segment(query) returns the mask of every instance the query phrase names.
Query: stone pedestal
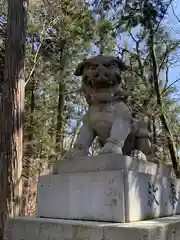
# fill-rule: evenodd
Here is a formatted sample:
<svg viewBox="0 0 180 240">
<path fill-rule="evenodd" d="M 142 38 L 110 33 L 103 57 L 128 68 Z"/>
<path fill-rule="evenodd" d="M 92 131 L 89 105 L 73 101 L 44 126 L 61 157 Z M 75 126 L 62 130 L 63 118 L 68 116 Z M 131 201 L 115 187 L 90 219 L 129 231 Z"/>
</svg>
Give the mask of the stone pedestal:
<svg viewBox="0 0 180 240">
<path fill-rule="evenodd" d="M 178 240 L 180 236 L 180 216 L 173 216 L 149 221 L 145 221 L 129 223 L 114 223 L 93 222 L 79 221 L 54 219 L 32 218 L 28 217 L 8 219 L 10 220 L 6 223 L 5 234 L 4 240 L 133 240 Z"/>
<path fill-rule="evenodd" d="M 54 170 L 55 175 L 49 175 L 40 177 L 38 186 L 37 207 L 37 217 L 73 219 L 96 221 L 122 222 L 130 222 L 167 216 L 180 213 L 180 180 L 172 178 L 170 169 L 164 166 L 158 167 L 158 165 L 153 163 L 133 159 L 129 157 L 123 156 L 116 154 L 110 154 L 102 156 L 87 157 L 75 160 L 71 162 L 65 161 L 58 162 Z"/>
<path fill-rule="evenodd" d="M 4 240 L 81 240 L 79 239 L 88 240 L 141 240 L 170 240 L 179 239 L 180 233 L 180 214 L 180 195 L 180 180 L 173 178 L 172 173 L 170 168 L 152 163 L 138 160 L 116 154 L 110 154 L 102 156 L 87 157 L 75 160 L 71 162 L 65 161 L 59 161 L 54 168 L 52 175 L 41 176 L 39 179 L 36 212 L 36 218 L 25 217 L 9 219 L 6 224 Z M 166 217 L 159 219 L 157 217 Z M 169 215 L 176 215 L 171 217 Z"/>
<path fill-rule="evenodd" d="M 53 167 L 53 174 L 71 173 L 92 172 L 105 171 L 116 170 L 120 170 L 141 172 L 153 175 L 161 175 L 167 177 L 171 176 L 172 174 L 172 169 L 169 167 L 162 164 L 160 166 L 154 163 L 141 160 L 135 160 L 128 156 L 124 156 L 117 154 L 107 154 L 103 155 L 100 155 L 84 157 L 79 158 L 72 161 L 60 161 L 62 160 L 56 161 L 56 162 Z"/>
</svg>

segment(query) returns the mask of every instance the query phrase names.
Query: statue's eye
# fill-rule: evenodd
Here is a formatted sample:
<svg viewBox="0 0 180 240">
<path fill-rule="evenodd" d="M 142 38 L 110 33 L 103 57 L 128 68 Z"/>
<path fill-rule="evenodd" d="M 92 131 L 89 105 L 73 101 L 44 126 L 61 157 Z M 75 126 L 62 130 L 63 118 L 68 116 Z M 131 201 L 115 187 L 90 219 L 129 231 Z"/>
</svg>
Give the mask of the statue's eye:
<svg viewBox="0 0 180 240">
<path fill-rule="evenodd" d="M 108 63 L 103 65 L 106 67 L 109 68 L 116 68 L 116 64 L 114 63 Z"/>
<path fill-rule="evenodd" d="M 88 64 L 84 67 L 87 69 L 95 70 L 96 69 L 98 65 L 96 64 Z"/>
<path fill-rule="evenodd" d="M 110 64 L 106 63 L 108 64 L 104 64 L 103 63 L 104 67 L 109 68 L 110 66 Z"/>
</svg>

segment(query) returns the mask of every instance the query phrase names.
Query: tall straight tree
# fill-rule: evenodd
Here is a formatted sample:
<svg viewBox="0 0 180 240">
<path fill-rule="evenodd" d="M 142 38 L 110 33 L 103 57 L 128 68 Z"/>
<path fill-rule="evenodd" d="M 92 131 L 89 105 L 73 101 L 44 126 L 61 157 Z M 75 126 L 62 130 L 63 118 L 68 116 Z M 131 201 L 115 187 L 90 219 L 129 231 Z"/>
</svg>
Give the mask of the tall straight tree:
<svg viewBox="0 0 180 240">
<path fill-rule="evenodd" d="M 12 217 L 20 214 L 21 209 L 22 187 L 22 182 L 21 178 L 22 172 L 22 160 L 23 138 L 22 122 L 24 107 L 24 70 L 25 48 L 25 37 L 27 22 L 27 8 L 28 4 L 27 0 L 8 0 L 8 20 L 6 44 L 5 59 L 4 80 L 2 84 L 1 108 L 0 123 L 0 240 L 3 240 L 4 223 L 8 217 Z"/>
</svg>

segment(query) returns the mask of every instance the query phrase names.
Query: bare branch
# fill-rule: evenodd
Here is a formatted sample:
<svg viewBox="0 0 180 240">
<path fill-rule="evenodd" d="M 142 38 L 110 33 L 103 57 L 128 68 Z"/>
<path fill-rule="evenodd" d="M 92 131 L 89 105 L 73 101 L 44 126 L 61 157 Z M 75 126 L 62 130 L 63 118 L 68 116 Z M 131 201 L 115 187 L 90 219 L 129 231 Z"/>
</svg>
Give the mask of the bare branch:
<svg viewBox="0 0 180 240">
<path fill-rule="evenodd" d="M 36 51 L 33 62 L 33 65 L 30 72 L 28 77 L 25 83 L 25 87 L 31 79 L 31 77 L 32 77 L 37 63 L 38 57 L 38 55 L 40 51 L 42 44 L 44 40 L 44 36 L 43 36 L 45 31 L 50 28 L 51 28 L 59 21 L 60 17 L 61 16 L 58 16 L 50 22 L 46 28 L 46 30 L 44 25 L 41 33 L 39 45 L 37 50 Z"/>
<path fill-rule="evenodd" d="M 138 64 L 140 72 L 140 74 L 139 74 L 141 77 L 146 87 L 149 88 L 149 86 L 144 75 L 144 67 L 141 61 L 140 51 L 139 49 L 139 45 L 141 41 L 142 40 L 136 40 L 130 31 L 129 34 L 134 42 L 136 43 L 136 47 L 137 57 Z"/>
<path fill-rule="evenodd" d="M 166 8 L 163 14 L 163 15 L 157 25 L 155 32 L 157 32 L 160 25 L 166 14 L 168 9 L 172 3 L 173 1 L 174 0 L 170 0 L 169 3 L 168 3 Z"/>
<path fill-rule="evenodd" d="M 173 82 L 162 91 L 161 96 L 163 94 L 170 88 L 175 84 L 180 81 L 180 78 L 179 78 Z"/>
<path fill-rule="evenodd" d="M 177 48 L 180 43 L 180 41 L 177 42 L 177 43 L 172 46 L 172 47 L 168 49 L 167 47 L 166 50 L 162 58 L 162 60 L 159 67 L 158 76 L 159 74 L 162 69 L 163 65 L 167 59 L 169 54 Z"/>
<path fill-rule="evenodd" d="M 171 7 L 174 15 L 179 23 L 180 23 L 180 19 L 179 18 L 175 12 L 173 5 L 171 3 Z"/>
<path fill-rule="evenodd" d="M 163 92 L 167 87 L 168 82 L 169 78 L 168 80 L 169 72 L 169 65 L 168 67 L 167 65 L 165 74 L 166 78 L 165 85 L 164 84 L 164 89 Z M 161 94 L 162 94 L 162 93 L 161 92 Z"/>
</svg>

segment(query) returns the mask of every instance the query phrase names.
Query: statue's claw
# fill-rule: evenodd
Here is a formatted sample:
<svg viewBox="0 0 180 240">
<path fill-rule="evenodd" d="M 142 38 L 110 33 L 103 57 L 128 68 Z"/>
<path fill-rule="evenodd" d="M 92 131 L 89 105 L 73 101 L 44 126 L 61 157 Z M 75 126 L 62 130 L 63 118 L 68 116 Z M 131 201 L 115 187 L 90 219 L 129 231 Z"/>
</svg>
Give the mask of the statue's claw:
<svg viewBox="0 0 180 240">
<path fill-rule="evenodd" d="M 120 147 L 115 144 L 111 142 L 107 142 L 102 149 L 101 149 L 99 154 L 110 153 L 114 153 L 121 154 L 122 156 L 122 151 L 121 147 Z"/>
<path fill-rule="evenodd" d="M 141 151 L 139 150 L 134 150 L 133 152 L 132 150 L 131 157 L 134 158 L 141 160 L 147 161 L 146 155 Z"/>
</svg>

